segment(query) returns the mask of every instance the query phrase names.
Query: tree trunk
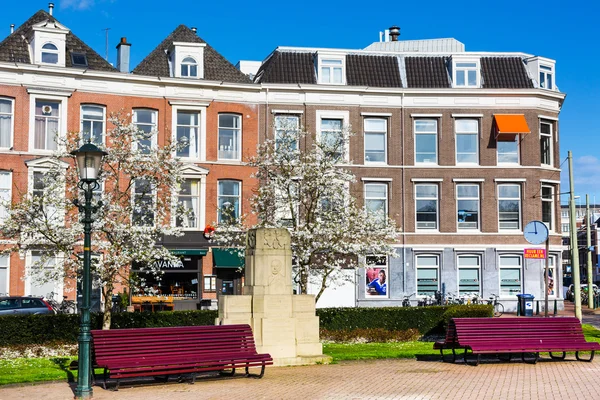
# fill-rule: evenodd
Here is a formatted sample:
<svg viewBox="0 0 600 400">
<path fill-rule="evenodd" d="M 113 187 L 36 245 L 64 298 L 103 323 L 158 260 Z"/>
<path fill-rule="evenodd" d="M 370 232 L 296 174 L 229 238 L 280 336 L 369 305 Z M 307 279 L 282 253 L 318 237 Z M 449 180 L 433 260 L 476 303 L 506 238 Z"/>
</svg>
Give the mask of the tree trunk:
<svg viewBox="0 0 600 400">
<path fill-rule="evenodd" d="M 110 330 L 111 325 L 112 313 L 112 297 L 113 289 L 112 285 L 106 285 L 103 289 L 103 294 L 105 301 L 105 305 L 103 314 L 103 318 L 102 329 L 105 330 Z"/>
<path fill-rule="evenodd" d="M 322 294 L 325 290 L 327 287 L 327 280 L 329 276 L 333 271 L 333 269 L 327 269 L 326 271 L 325 269 L 322 278 L 321 286 L 315 298 L 315 304 L 317 303 Z"/>
</svg>

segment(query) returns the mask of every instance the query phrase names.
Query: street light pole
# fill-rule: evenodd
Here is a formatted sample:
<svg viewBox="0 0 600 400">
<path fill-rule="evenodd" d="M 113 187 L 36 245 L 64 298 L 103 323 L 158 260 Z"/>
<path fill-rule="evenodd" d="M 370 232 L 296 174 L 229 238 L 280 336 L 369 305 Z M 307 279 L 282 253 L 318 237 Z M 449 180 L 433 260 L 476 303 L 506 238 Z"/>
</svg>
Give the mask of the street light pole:
<svg viewBox="0 0 600 400">
<path fill-rule="evenodd" d="M 589 309 L 594 309 L 594 302 L 593 279 L 592 261 L 591 244 L 591 220 L 589 204 L 589 194 L 586 194 L 586 251 L 587 259 L 586 257 L 588 284 L 588 305 Z"/>
<path fill-rule="evenodd" d="M 75 394 L 76 398 L 91 398 L 93 393 L 91 385 L 91 318 L 90 314 L 91 296 L 91 235 L 93 219 L 93 214 L 101 206 L 100 202 L 96 207 L 92 205 L 93 192 L 100 187 L 97 180 L 103 156 L 108 154 L 90 143 L 86 143 L 78 150 L 71 152 L 76 157 L 79 170 L 79 181 L 77 186 L 83 191 L 85 201 L 82 206 L 76 198 L 73 202 L 83 214 L 82 222 L 84 226 L 84 260 L 82 282 L 82 303 L 80 307 L 80 327 L 78 339 L 78 380 Z"/>
<path fill-rule="evenodd" d="M 568 151 L 569 181 L 570 186 L 569 195 L 570 231 L 571 255 L 571 266 L 574 291 L 575 315 L 581 322 L 582 318 L 581 299 L 580 293 L 581 291 L 580 284 L 579 257 L 578 250 L 578 241 L 576 223 L 575 202 L 572 163 L 572 155 L 571 151 Z"/>
</svg>

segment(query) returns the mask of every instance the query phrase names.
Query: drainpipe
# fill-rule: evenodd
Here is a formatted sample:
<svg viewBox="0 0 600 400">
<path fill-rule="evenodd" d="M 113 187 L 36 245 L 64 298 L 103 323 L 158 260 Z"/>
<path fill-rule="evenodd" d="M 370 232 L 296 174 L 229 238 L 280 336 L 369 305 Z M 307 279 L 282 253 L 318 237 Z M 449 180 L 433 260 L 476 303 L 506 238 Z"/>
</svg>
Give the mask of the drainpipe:
<svg viewBox="0 0 600 400">
<path fill-rule="evenodd" d="M 407 271 L 406 252 L 406 244 L 405 207 L 406 202 L 405 201 L 405 157 L 404 153 L 405 149 L 404 142 L 404 115 L 405 111 L 404 106 L 404 98 L 405 94 L 403 91 L 401 94 L 401 122 L 400 127 L 402 140 L 401 175 L 402 179 L 401 184 L 401 192 L 402 198 L 401 202 L 402 206 L 402 238 L 403 260 L 403 292 L 407 295 L 406 291 L 407 287 L 406 282 Z"/>
</svg>

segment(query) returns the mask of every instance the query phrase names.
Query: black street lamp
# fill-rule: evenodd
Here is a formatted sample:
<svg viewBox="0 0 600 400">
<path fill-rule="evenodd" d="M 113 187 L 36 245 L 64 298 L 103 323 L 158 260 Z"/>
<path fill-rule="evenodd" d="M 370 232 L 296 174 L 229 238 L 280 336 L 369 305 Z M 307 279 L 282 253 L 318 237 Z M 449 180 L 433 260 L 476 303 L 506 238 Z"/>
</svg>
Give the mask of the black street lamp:
<svg viewBox="0 0 600 400">
<path fill-rule="evenodd" d="M 91 233 L 93 220 L 92 215 L 100 205 L 94 207 L 91 202 L 94 190 L 100 187 L 97 181 L 103 157 L 108 154 L 93 144 L 87 143 L 77 150 L 70 153 L 76 157 L 79 173 L 78 187 L 84 192 L 85 203 L 81 205 L 78 200 L 74 200 L 74 204 L 78 207 L 80 213 L 84 215 L 82 221 L 84 225 L 84 259 L 82 283 L 82 303 L 80 307 L 80 330 L 78 338 L 78 380 L 75 394 L 76 398 L 88 398 L 92 397 L 93 390 L 91 386 L 91 318 L 90 314 L 91 294 Z"/>
</svg>

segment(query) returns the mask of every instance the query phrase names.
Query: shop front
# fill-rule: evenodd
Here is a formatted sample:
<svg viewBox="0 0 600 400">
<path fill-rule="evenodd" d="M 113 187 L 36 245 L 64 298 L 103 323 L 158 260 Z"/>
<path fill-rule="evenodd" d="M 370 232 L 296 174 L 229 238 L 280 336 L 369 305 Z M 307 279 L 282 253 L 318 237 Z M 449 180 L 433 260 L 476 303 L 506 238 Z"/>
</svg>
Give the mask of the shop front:
<svg viewBox="0 0 600 400">
<path fill-rule="evenodd" d="M 212 248 L 213 259 L 214 267 L 216 271 L 216 287 L 218 295 L 241 295 L 243 290 L 244 278 L 244 258 L 243 251 L 233 248 Z"/>
</svg>

